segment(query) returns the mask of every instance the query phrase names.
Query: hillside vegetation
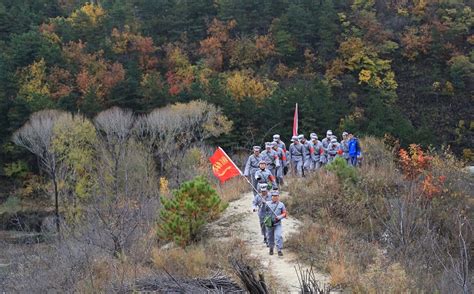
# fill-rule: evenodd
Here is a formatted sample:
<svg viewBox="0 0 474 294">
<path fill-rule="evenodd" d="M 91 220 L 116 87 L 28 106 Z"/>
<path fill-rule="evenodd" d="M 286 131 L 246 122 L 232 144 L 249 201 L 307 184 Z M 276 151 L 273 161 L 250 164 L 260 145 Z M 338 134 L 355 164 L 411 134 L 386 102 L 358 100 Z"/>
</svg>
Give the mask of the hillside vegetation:
<svg viewBox="0 0 474 294">
<path fill-rule="evenodd" d="M 472 160 L 473 118 L 474 52 L 472 48 L 474 37 L 472 28 L 474 17 L 471 1 L 451 0 L 386 1 L 366 0 L 328 0 L 312 1 L 272 0 L 165 1 L 157 0 L 89 1 L 25 1 L 5 0 L 0 5 L 0 162 L 2 167 L 23 158 L 25 153 L 10 145 L 10 135 L 24 123 L 32 112 L 47 108 L 78 111 L 90 117 L 112 106 L 126 107 L 141 113 L 173 103 L 200 99 L 220 106 L 234 124 L 233 132 L 214 141 L 225 147 L 250 146 L 262 142 L 276 129 L 289 139 L 294 103 L 300 102 L 300 129 L 322 133 L 328 128 L 382 136 L 386 134 L 400 139 L 402 144 L 450 144 L 455 153 Z"/>
</svg>

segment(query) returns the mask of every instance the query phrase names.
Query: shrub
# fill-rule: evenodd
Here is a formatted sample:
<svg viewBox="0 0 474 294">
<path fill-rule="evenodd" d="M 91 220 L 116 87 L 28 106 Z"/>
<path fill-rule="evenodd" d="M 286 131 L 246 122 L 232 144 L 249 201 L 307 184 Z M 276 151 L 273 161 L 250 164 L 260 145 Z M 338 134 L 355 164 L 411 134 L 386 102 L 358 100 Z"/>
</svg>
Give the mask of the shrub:
<svg viewBox="0 0 474 294">
<path fill-rule="evenodd" d="M 336 174 L 338 178 L 345 181 L 345 180 L 349 180 L 353 182 L 357 182 L 357 172 L 355 168 L 347 164 L 347 162 L 344 158 L 338 157 L 336 157 L 331 163 L 326 166 L 326 170 L 330 171 Z"/>
<path fill-rule="evenodd" d="M 302 179 L 297 178 L 291 181 L 288 181 L 288 188 L 290 195 L 295 196 L 289 198 L 286 203 L 289 211 L 298 216 L 305 215 L 316 218 L 321 218 L 321 213 L 325 210 L 330 210 L 334 205 L 334 201 L 342 194 L 341 187 L 335 175 L 321 171 L 313 174 L 309 174 L 306 178 Z"/>
<path fill-rule="evenodd" d="M 389 146 L 390 142 L 385 142 L 375 137 L 368 136 L 360 139 L 360 144 L 362 147 L 363 165 L 384 166 L 392 164 L 394 160 L 394 153 L 398 147 L 398 142 L 391 143 L 395 146 Z"/>
<path fill-rule="evenodd" d="M 160 197 L 163 207 L 160 213 L 160 222 L 158 226 L 158 236 L 165 240 L 171 240 L 183 247 L 187 245 L 191 242 L 197 240 L 203 227 L 207 222 L 216 218 L 225 208 L 216 192 L 206 180 L 202 177 L 198 177 L 191 181 L 184 182 L 179 189 L 173 192 L 174 197 L 170 199 L 164 197 Z"/>
</svg>

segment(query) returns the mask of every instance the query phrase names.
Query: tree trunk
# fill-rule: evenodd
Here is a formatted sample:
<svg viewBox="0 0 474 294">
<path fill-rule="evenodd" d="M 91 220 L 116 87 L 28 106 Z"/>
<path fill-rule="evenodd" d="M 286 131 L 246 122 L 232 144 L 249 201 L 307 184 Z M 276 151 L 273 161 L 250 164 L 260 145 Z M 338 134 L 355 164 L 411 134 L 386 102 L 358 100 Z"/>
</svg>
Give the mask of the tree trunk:
<svg viewBox="0 0 474 294">
<path fill-rule="evenodd" d="M 56 228 L 59 238 L 60 232 L 60 227 L 59 208 L 59 198 L 58 187 L 56 177 L 56 175 L 54 171 L 52 174 L 52 179 L 54 188 L 55 204 L 55 218 Z"/>
</svg>

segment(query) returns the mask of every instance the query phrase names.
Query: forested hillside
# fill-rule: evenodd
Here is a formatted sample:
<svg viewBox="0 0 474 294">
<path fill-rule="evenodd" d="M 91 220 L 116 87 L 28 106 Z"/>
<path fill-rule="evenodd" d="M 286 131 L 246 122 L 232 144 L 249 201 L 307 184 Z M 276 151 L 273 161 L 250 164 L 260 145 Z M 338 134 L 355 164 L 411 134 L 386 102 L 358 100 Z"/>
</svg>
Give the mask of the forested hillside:
<svg viewBox="0 0 474 294">
<path fill-rule="evenodd" d="M 225 147 L 248 146 L 261 143 L 277 130 L 285 137 L 289 138 L 294 103 L 300 104 L 300 130 L 322 133 L 328 128 L 400 139 L 401 144 L 450 145 L 457 154 L 471 160 L 474 122 L 473 92 L 474 64 L 473 1 L 447 0 L 386 1 L 382 0 L 300 0 L 219 0 L 187 1 L 165 0 L 84 1 L 72 0 L 51 1 L 47 0 L 29 1 L 3 0 L 0 4 L 0 113 L 1 166 L 6 168 L 0 174 L 11 173 L 12 163 L 24 157 L 24 153 L 11 144 L 11 134 L 25 123 L 31 113 L 46 108 L 56 108 L 85 114 L 90 117 L 112 106 L 130 108 L 139 113 L 145 113 L 173 102 L 186 102 L 199 99 L 218 105 L 234 123 L 233 131 L 216 142 Z"/>
</svg>

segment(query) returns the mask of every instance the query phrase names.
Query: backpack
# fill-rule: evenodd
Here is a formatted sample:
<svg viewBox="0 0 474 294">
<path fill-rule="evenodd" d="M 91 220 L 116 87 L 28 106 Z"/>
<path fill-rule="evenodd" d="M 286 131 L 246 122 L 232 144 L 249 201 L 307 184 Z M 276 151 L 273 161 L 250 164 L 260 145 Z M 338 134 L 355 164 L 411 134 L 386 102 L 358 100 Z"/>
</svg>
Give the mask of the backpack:
<svg viewBox="0 0 474 294">
<path fill-rule="evenodd" d="M 263 221 L 265 226 L 269 228 L 273 227 L 274 226 L 274 222 L 273 215 L 267 215 L 265 216 Z M 278 207 L 278 204 L 273 211 L 272 209 L 272 211 L 274 215 L 275 211 Z"/>
</svg>

